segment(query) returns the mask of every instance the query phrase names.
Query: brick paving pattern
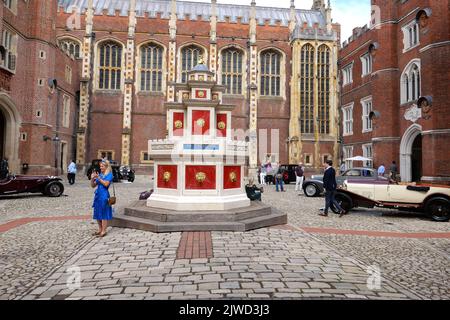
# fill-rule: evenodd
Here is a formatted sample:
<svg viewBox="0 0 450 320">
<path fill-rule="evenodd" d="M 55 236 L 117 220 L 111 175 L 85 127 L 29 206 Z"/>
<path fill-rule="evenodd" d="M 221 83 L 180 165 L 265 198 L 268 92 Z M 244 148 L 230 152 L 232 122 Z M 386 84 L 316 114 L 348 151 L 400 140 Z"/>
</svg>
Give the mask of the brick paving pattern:
<svg viewBox="0 0 450 320">
<path fill-rule="evenodd" d="M 209 258 L 213 258 L 212 245 L 211 232 L 183 232 L 177 252 L 177 259 L 188 259 Z"/>
</svg>

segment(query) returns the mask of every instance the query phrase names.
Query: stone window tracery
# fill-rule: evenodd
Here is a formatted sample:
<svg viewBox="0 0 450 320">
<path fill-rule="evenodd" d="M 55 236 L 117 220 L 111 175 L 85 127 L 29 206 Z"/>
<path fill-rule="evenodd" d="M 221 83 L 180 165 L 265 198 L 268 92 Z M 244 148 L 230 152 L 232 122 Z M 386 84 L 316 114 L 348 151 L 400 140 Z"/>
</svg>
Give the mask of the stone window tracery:
<svg viewBox="0 0 450 320">
<path fill-rule="evenodd" d="M 301 62 L 300 85 L 300 94 L 301 96 L 300 111 L 301 133 L 308 134 L 314 133 L 314 60 L 315 50 L 311 45 L 307 44 L 301 48 Z"/>
<path fill-rule="evenodd" d="M 418 100 L 421 94 L 421 84 L 420 63 L 415 61 L 410 63 L 405 70 L 402 75 L 401 80 L 402 81 L 401 86 L 401 99 L 402 103 L 405 103 Z"/>
<path fill-rule="evenodd" d="M 99 46 L 99 89 L 106 90 L 121 90 L 122 70 L 122 46 L 114 42 L 109 41 L 104 43 Z"/>
<path fill-rule="evenodd" d="M 331 90 L 330 85 L 330 49 L 325 45 L 321 45 L 318 50 L 318 85 L 319 107 L 319 132 L 322 134 L 330 134 L 330 94 Z"/>
<path fill-rule="evenodd" d="M 163 55 L 164 51 L 162 47 L 158 45 L 154 44 L 149 44 L 141 47 L 140 52 L 140 90 L 148 92 L 158 92 L 162 91 L 163 75 Z"/>
<path fill-rule="evenodd" d="M 226 94 L 242 94 L 243 70 L 243 55 L 242 51 L 234 48 L 230 48 L 222 51 L 222 62 L 221 67 L 222 81 L 222 85 L 226 86 Z"/>
<path fill-rule="evenodd" d="M 58 45 L 60 49 L 68 55 L 76 58 L 80 58 L 82 57 L 81 52 L 81 47 L 80 43 L 72 39 L 67 38 L 58 40 Z"/>
<path fill-rule="evenodd" d="M 198 46 L 194 45 L 191 45 L 186 47 L 182 48 L 181 53 L 181 82 L 183 83 L 187 82 L 187 73 L 190 71 L 198 64 L 200 56 L 204 56 L 204 52 L 203 49 Z"/>
<path fill-rule="evenodd" d="M 260 69 L 261 77 L 261 87 L 260 94 L 263 96 L 281 96 L 281 54 L 274 50 L 267 50 L 261 53 L 261 71 Z"/>
</svg>

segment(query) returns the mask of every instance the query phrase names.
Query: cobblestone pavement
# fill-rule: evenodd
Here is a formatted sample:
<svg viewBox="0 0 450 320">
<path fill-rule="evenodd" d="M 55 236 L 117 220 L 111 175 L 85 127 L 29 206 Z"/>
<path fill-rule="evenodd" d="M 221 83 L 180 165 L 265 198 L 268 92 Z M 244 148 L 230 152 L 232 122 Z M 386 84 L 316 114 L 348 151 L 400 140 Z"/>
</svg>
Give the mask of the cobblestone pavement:
<svg viewBox="0 0 450 320">
<path fill-rule="evenodd" d="M 176 253 L 182 233 L 161 234 L 113 228 L 105 239 L 95 239 L 90 236 L 96 225 L 91 220 L 42 221 L 13 226 L 0 234 L 0 299 L 221 299 L 285 299 L 314 298 L 337 299 L 450 299 L 450 237 L 432 238 L 434 233 L 449 233 L 449 223 L 437 223 L 420 216 L 385 210 L 360 210 L 342 218 L 332 215 L 326 219 L 316 215 L 323 204 L 323 198 L 312 199 L 299 196 L 290 185 L 286 193 L 276 193 L 270 185 L 264 192 L 264 202 L 288 213 L 290 227 L 258 229 L 247 233 L 212 232 L 213 258 L 185 260 L 176 259 Z M 67 197 L 52 199 L 39 196 L 24 196 L 0 198 L 0 226 L 25 218 L 35 217 L 70 217 L 89 215 L 93 192 L 86 179 L 79 178 L 76 186 L 66 186 Z M 119 206 L 135 199 L 139 193 L 150 187 L 149 177 L 139 177 L 135 184 L 116 184 Z M 382 278 L 380 290 L 369 290 L 367 282 L 370 275 L 367 271 L 368 266 L 378 267 Z M 72 279 L 70 271 L 73 266 L 81 268 L 81 288 L 70 290 L 66 282 Z M 430 233 L 430 239 L 406 238 L 401 235 L 418 232 Z M 374 236 L 370 231 L 385 231 L 399 233 L 399 238 Z M 309 227 L 324 229 L 323 233 L 308 233 L 301 229 Z M 345 235 L 328 232 L 326 228 L 344 230 Z M 367 231 L 367 235 L 354 235 L 352 231 Z"/>
</svg>

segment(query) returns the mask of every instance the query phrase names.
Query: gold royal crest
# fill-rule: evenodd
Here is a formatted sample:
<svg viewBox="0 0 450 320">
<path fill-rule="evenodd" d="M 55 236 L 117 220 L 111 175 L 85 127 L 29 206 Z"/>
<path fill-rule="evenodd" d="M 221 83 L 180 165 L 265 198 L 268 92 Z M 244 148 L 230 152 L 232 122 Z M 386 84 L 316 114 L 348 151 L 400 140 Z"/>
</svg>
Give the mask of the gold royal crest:
<svg viewBox="0 0 450 320">
<path fill-rule="evenodd" d="M 206 179 L 206 174 L 202 172 L 197 172 L 199 173 L 196 173 L 195 177 L 197 182 L 199 183 L 203 183 Z"/>
<path fill-rule="evenodd" d="M 197 120 L 196 123 L 198 127 L 203 128 L 205 126 L 206 122 L 203 118 L 201 118 Z"/>
<path fill-rule="evenodd" d="M 175 128 L 178 129 L 182 129 L 183 127 L 183 122 L 179 120 L 175 121 Z"/>
<path fill-rule="evenodd" d="M 164 171 L 163 177 L 163 181 L 167 183 L 168 182 L 170 181 L 171 177 L 171 173 L 167 171 L 165 173 Z"/>
</svg>

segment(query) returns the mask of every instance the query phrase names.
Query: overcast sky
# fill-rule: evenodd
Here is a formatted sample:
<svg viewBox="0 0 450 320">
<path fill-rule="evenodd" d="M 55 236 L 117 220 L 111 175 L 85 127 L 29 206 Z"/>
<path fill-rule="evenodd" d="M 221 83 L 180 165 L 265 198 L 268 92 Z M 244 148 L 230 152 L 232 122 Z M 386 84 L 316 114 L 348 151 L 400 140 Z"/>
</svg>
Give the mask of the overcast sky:
<svg viewBox="0 0 450 320">
<path fill-rule="evenodd" d="M 342 41 L 348 39 L 351 35 L 354 27 L 361 27 L 370 22 L 370 17 L 371 13 L 370 6 L 370 0 L 331 0 L 332 12 L 333 21 L 341 24 L 342 28 Z M 290 0 L 256 0 L 256 4 L 259 6 L 279 7 L 290 8 Z M 313 0 L 295 0 L 296 8 L 303 9 L 311 9 Z M 241 5 L 246 4 L 250 5 L 251 0 L 218 0 L 218 3 L 239 4 Z M 190 0 L 188 1 L 203 2 L 211 2 L 207 0 Z"/>
</svg>

